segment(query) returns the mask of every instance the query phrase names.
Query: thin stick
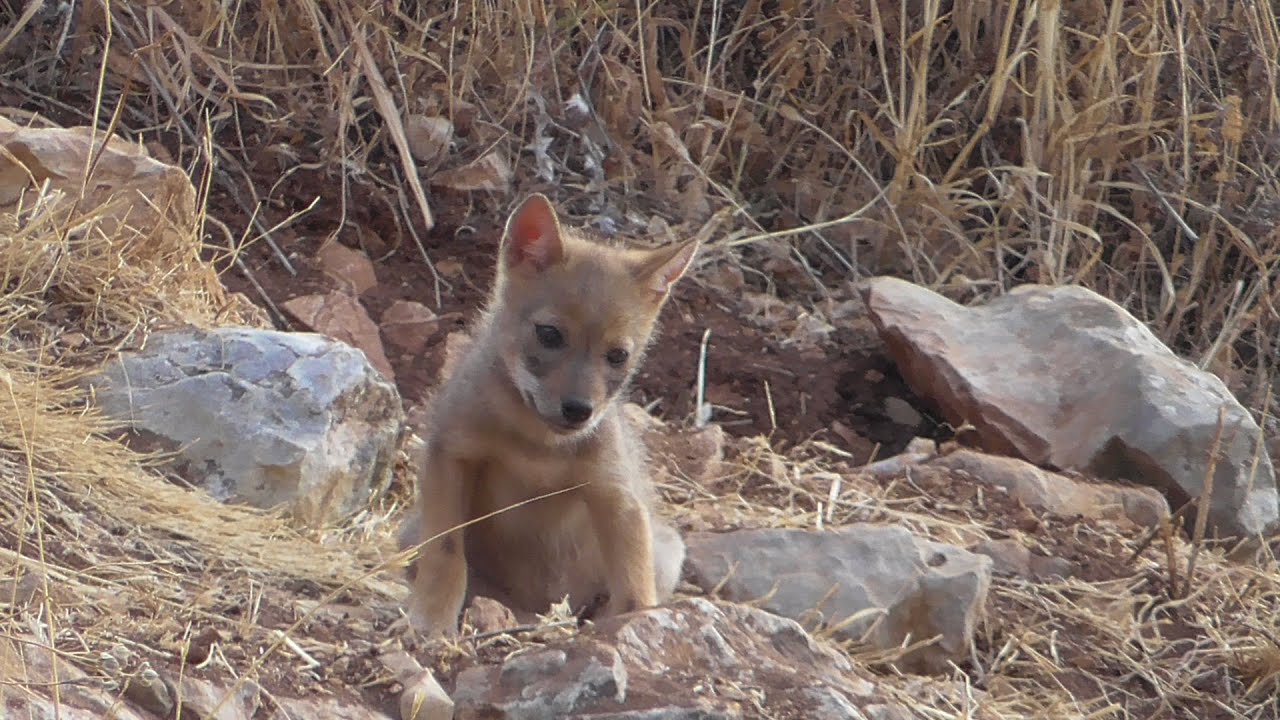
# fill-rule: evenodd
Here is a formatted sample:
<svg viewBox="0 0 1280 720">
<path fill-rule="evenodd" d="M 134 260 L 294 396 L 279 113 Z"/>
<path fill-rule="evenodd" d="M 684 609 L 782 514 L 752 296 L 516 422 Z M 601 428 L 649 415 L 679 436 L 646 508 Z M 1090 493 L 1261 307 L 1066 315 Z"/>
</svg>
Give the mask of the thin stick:
<svg viewBox="0 0 1280 720">
<path fill-rule="evenodd" d="M 766 379 L 764 387 L 770 423 L 771 434 L 777 430 L 776 414 L 774 404 L 772 398 L 770 384 Z"/>
<path fill-rule="evenodd" d="M 433 215 L 429 205 L 410 151 L 407 139 L 394 99 L 369 51 L 362 30 L 352 24 L 352 40 L 369 83 L 379 112 L 387 126 L 393 141 L 397 148 L 404 171 L 420 210 L 426 230 L 431 230 L 435 225 Z M 426 250 L 420 243 L 419 248 L 426 260 Z"/>
<path fill-rule="evenodd" d="M 465 636 L 463 640 L 477 641 L 506 634 L 514 635 L 516 634 L 544 629 L 552 629 L 577 625 L 578 621 L 574 620 L 566 620 L 545 624 L 534 623 L 519 625 L 513 627 L 477 633 Z"/>
<path fill-rule="evenodd" d="M 1197 506 L 1197 501 L 1193 500 L 1183 504 L 1165 520 L 1152 527 L 1142 541 L 1140 541 L 1134 550 L 1126 560 L 1126 564 L 1132 564 L 1148 548 L 1155 538 L 1159 535 L 1166 524 L 1170 524 L 1180 520 L 1183 515 L 1192 507 Z"/>
<path fill-rule="evenodd" d="M 1197 559 L 1206 530 L 1208 511 L 1214 484 L 1214 475 L 1218 461 L 1221 441 L 1224 428 L 1226 405 L 1219 407 L 1218 424 L 1214 440 L 1210 448 L 1208 465 L 1199 502 L 1192 541 L 1192 546 L 1184 581 L 1184 597 L 1189 594 Z"/>
<path fill-rule="evenodd" d="M 304 668 L 309 670 L 319 667 L 323 664 L 313 656 L 307 652 L 294 640 L 276 628 L 272 634 L 279 639 L 305 663 Z"/>
<path fill-rule="evenodd" d="M 706 328 L 701 339 L 699 359 L 697 370 L 695 412 L 694 424 L 696 428 L 704 428 L 711 416 L 711 409 L 705 402 L 706 366 L 709 339 L 711 332 L 710 328 Z"/>
</svg>

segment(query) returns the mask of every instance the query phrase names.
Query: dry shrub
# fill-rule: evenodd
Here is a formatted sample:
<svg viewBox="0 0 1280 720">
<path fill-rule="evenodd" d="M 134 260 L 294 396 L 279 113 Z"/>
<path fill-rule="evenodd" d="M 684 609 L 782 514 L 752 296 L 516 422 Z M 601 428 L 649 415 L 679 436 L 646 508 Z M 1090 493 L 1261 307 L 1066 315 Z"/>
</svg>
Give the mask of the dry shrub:
<svg viewBox="0 0 1280 720">
<path fill-rule="evenodd" d="M 986 540 L 1013 541 L 1042 556 L 1067 559 L 1078 568 L 1072 577 L 1029 577 L 996 571 L 969 665 L 955 676 L 985 694 L 949 704 L 924 697 L 914 679 L 889 672 L 879 689 L 911 707 L 922 717 L 1063 718 L 1272 718 L 1280 711 L 1277 682 L 1280 672 L 1280 580 L 1273 557 L 1255 566 L 1226 560 L 1221 552 L 1201 551 L 1191 581 L 1183 585 L 1194 553 L 1192 543 L 1170 533 L 1166 545 L 1147 543 L 1143 533 L 1127 522 L 1035 513 L 1035 530 L 1018 529 L 1027 507 L 986 485 L 936 467 L 918 466 L 876 478 L 850 471 L 819 444 L 801 447 L 784 459 L 756 440 L 740 440 L 733 470 L 717 480 L 720 497 L 692 497 L 682 510 L 714 503 L 718 527 L 824 527 L 863 522 L 895 524 L 934 541 L 969 547 Z M 870 650 L 846 641 L 845 648 L 861 661 L 880 667 L 900 655 L 902 650 Z M 1191 590 L 1170 592 L 1171 584 Z"/>
<path fill-rule="evenodd" d="M 159 322 L 211 323 L 220 309 L 231 319 L 240 319 L 239 305 L 229 300 L 212 267 L 201 261 L 196 194 L 190 179 L 179 169 L 153 160 L 140 148 L 117 137 L 95 136 L 89 129 L 21 128 L 0 117 L 0 231 L 5 237 L 3 286 L 6 337 L 37 347 L 50 342 L 65 356 L 76 350 L 76 364 L 100 362 L 112 347 L 139 340 L 142 331 Z"/>
<path fill-rule="evenodd" d="M 553 189 L 572 209 L 643 227 L 654 214 L 685 228 L 729 207 L 735 215 L 721 244 L 768 270 L 799 248 L 806 280 L 780 284 L 782 293 L 821 293 L 852 276 L 893 272 L 969 297 L 1029 281 L 1084 284 L 1126 304 L 1174 347 L 1227 376 L 1242 363 L 1268 369 L 1280 317 L 1274 310 L 1280 191 L 1274 169 L 1280 158 L 1280 32 L 1271 3 L 1215 2 L 1175 5 L 1147 0 L 1080 0 L 1062 3 L 945 3 L 940 0 L 613 4 L 555 2 L 366 4 L 323 0 L 301 3 L 193 1 L 157 6 L 87 3 L 67 26 L 36 16 L 8 53 L 51 58 L 7 73 L 35 93 L 29 108 L 84 107 L 99 96 L 127 129 L 156 128 L 183 159 L 195 162 L 210 137 L 220 167 L 213 178 L 247 215 L 276 190 L 250 178 L 278 175 L 277 186 L 317 163 L 350 203 L 351 184 L 370 183 L 419 243 L 430 214 L 404 159 L 421 127 L 433 127 L 433 138 L 420 174 L 434 189 L 488 188 L 505 204 L 510 187 Z"/>
<path fill-rule="evenodd" d="M 327 541 L 341 529 L 306 538 L 275 514 L 223 504 L 164 478 L 153 457 L 137 454 L 109 434 L 114 426 L 88 405 L 80 380 L 123 346 L 143 342 L 150 329 L 173 324 L 245 323 L 254 319 L 242 300 L 228 297 L 211 265 L 200 259 L 202 214 L 197 212 L 195 189 L 182 171 L 154 161 L 125 141 L 83 131 L 21 128 L 0 120 L 0 416 L 0 686 L 47 683 L 51 677 L 28 677 L 32 656 L 56 647 L 55 657 L 94 669 L 103 652 L 123 640 L 156 662 L 176 657 L 198 628 L 237 627 L 236 617 L 264 587 L 294 582 L 318 597 L 346 586 L 383 599 L 397 595 L 395 587 L 369 572 L 382 560 L 375 547 L 339 547 Z M 250 625 L 245 634 L 264 648 L 274 641 L 267 629 Z"/>
</svg>

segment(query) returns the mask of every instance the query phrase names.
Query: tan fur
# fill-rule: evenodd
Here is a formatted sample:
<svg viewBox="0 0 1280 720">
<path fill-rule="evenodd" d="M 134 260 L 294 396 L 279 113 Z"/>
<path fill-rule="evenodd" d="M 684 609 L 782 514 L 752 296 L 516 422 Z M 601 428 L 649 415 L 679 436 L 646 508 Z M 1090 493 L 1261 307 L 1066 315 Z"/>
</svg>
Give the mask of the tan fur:
<svg viewBox="0 0 1280 720">
<path fill-rule="evenodd" d="M 677 532 L 651 512 L 654 496 L 643 446 L 621 412 L 619 399 L 642 358 L 670 289 L 690 264 L 698 246 L 688 243 L 652 250 L 627 249 L 591 240 L 560 224 L 546 197 L 533 195 L 512 213 L 504 233 L 492 297 L 472 332 L 474 338 L 433 400 L 419 493 L 419 515 L 402 530 L 402 546 L 412 545 L 495 511 L 500 514 L 425 544 L 414 567 L 412 603 L 415 623 L 431 635 L 456 633 L 458 616 L 468 595 L 482 591 L 523 612 L 541 612 L 567 594 L 575 609 L 606 596 L 605 615 L 656 605 L 673 593 L 684 558 L 684 545 Z M 567 426 L 566 399 L 590 405 L 591 417 L 577 426 Z M 549 346 L 537 325 L 556 327 L 563 344 Z M 610 351 L 627 350 L 630 358 L 620 368 L 608 361 Z M 583 485 L 549 498 L 533 498 Z"/>
</svg>

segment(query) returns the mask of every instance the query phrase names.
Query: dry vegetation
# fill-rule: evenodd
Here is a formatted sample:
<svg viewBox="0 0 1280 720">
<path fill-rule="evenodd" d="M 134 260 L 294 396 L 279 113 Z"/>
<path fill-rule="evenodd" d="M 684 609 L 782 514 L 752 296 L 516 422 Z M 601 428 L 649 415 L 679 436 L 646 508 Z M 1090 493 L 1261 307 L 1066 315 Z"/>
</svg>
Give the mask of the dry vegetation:
<svg viewBox="0 0 1280 720">
<path fill-rule="evenodd" d="M 348 657 L 350 636 L 376 629 L 296 621 L 320 597 L 393 606 L 398 592 L 386 577 L 363 577 L 385 558 L 386 508 L 352 526 L 305 538 L 273 516 L 215 504 L 163 482 L 155 468 L 108 437 L 74 386 L 75 373 L 165 321 L 224 322 L 245 316 L 220 288 L 211 268 L 246 273 L 231 248 L 268 245 L 274 262 L 290 263 L 272 238 L 315 206 L 295 201 L 303 180 L 326 200 L 336 233 L 362 234 L 349 220 L 361 203 L 382 204 L 425 265 L 440 263 L 433 229 L 503 212 L 514 190 L 547 190 L 572 213 L 597 215 L 621 230 L 710 233 L 708 262 L 741 265 L 750 284 L 796 302 L 813 302 L 868 274 L 898 273 L 970 301 L 1027 281 L 1085 284 L 1127 306 L 1179 352 L 1223 376 L 1250 408 L 1265 408 L 1280 335 L 1276 278 L 1280 244 L 1280 26 L 1272 3 L 1068 0 L 1064 2 L 902 2 L 396 3 L 179 0 L 168 4 L 73 2 L 65 14 L 39 3 L 0 0 L 0 109 L 18 124 L 94 125 L 143 142 L 193 177 L 198 222 L 109 222 L 54 194 L 32 201 L 0 230 L 0 381 L 0 634 L 37 639 L 86 669 L 121 641 L 173 668 L 206 626 L 229 638 L 220 677 L 290 672 L 300 658 L 274 631 L 290 631 L 322 663 Z M 1178 539 L 1125 563 L 1139 540 L 1102 525 L 1064 522 L 1039 532 L 1072 534 L 1097 574 L 1053 586 L 1002 579 L 971 668 L 956 671 L 995 698 L 979 717 L 1275 717 L 1280 664 L 1280 578 L 1201 555 L 1192 596 L 1171 600 L 1165 577 L 1186 565 L 1190 546 Z M 743 462 L 738 485 L 716 494 L 674 491 L 682 513 L 717 504 L 745 524 L 811 524 L 838 457 Z M 892 519 L 946 541 L 999 536 L 1006 518 L 970 498 L 937 504 L 899 483 L 883 489 L 849 483 L 832 519 Z M 413 167 L 408 149 L 425 116 L 450 120 L 453 145 Z M 17 644 L 0 645 L 0 683 L 24 678 Z M 319 684 L 335 677 L 376 684 L 364 669 L 307 669 Z M 966 716 L 961 706 L 930 717 Z"/>
</svg>

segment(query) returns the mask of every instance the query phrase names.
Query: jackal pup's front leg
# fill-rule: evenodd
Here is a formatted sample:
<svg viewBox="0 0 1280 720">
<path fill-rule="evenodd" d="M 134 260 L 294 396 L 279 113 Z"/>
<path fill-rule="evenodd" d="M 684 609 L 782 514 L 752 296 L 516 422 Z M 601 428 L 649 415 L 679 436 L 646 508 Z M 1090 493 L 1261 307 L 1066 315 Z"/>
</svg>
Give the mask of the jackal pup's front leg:
<svg viewBox="0 0 1280 720">
<path fill-rule="evenodd" d="M 605 579 L 610 599 L 602 614 L 608 616 L 657 605 L 655 575 L 652 520 L 648 506 L 626 485 L 618 482 L 601 481 L 585 487 L 585 499 L 600 548 Z"/>
<path fill-rule="evenodd" d="M 462 465 L 456 460 L 444 456 L 429 445 L 419 483 L 419 507 L 422 531 L 419 542 L 426 541 L 419 551 L 413 582 L 413 623 L 426 634 L 433 637 L 457 634 L 458 618 L 464 603 L 468 577 L 464 544 L 463 531 L 457 528 L 465 522 L 468 489 Z"/>
</svg>

